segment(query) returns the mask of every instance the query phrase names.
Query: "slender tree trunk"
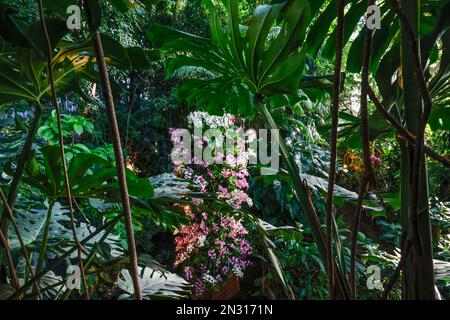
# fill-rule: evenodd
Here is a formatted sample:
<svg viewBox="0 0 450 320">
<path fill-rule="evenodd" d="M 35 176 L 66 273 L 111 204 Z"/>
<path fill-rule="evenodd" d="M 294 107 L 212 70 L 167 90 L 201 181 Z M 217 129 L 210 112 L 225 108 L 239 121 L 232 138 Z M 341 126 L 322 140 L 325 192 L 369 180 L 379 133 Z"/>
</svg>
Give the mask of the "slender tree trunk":
<svg viewBox="0 0 450 320">
<path fill-rule="evenodd" d="M 77 256 L 81 273 L 81 277 L 85 292 L 84 297 L 89 301 L 89 290 L 83 264 L 82 253 L 83 249 L 78 239 L 74 215 L 74 211 L 69 178 L 67 170 L 67 166 L 65 154 L 61 115 L 61 109 L 57 98 L 52 66 L 53 54 L 52 55 L 53 48 L 52 48 L 45 20 L 43 0 L 38 0 L 40 18 L 42 30 L 45 36 L 48 51 L 47 56 L 47 63 L 48 79 L 51 90 L 51 97 L 56 111 L 57 117 L 58 139 L 59 139 L 61 160 L 64 177 L 64 183 L 66 191 L 72 232 L 74 240 L 77 246 Z"/>
<path fill-rule="evenodd" d="M 137 253 L 133 229 L 132 219 L 132 215 L 126 178 L 125 164 L 122 149 L 120 135 L 115 111 L 115 107 L 106 63 L 102 44 L 100 34 L 96 31 L 92 30 L 92 18 L 91 12 L 87 9 L 88 22 L 93 33 L 93 43 L 102 86 L 106 109 L 111 129 L 119 184 L 126 230 L 128 249 L 130 261 L 130 272 L 133 279 L 135 297 L 138 301 L 142 299 L 142 295 L 140 287 L 140 278 L 138 270 Z"/>
<path fill-rule="evenodd" d="M 370 147 L 368 123 L 368 102 L 369 80 L 369 71 L 371 58 L 372 36 L 374 31 L 366 26 L 365 38 L 364 42 L 361 89 L 361 96 L 360 117 L 361 119 L 360 130 L 363 152 L 363 171 L 360 182 L 360 186 L 357 205 L 355 212 L 352 230 L 351 258 L 350 265 L 350 274 L 352 290 L 352 295 L 353 299 L 356 299 L 356 256 L 359 228 L 361 215 L 363 211 L 362 207 L 364 194 L 368 191 L 370 184 L 375 185 L 375 175 L 371 164 L 370 153 Z M 375 0 L 368 0 L 368 7 L 374 4 Z"/>
<path fill-rule="evenodd" d="M 338 20 L 336 36 L 336 52 L 334 72 L 333 94 L 332 115 L 332 122 L 330 148 L 330 165 L 326 209 L 326 218 L 327 236 L 326 240 L 327 244 L 327 258 L 329 290 L 329 298 L 334 300 L 335 284 L 333 265 L 333 226 L 333 197 L 336 174 L 337 154 L 338 127 L 339 123 L 339 111 L 341 84 L 341 76 L 343 49 L 344 14 L 344 9 L 345 7 L 344 0 L 338 0 Z"/>
</svg>

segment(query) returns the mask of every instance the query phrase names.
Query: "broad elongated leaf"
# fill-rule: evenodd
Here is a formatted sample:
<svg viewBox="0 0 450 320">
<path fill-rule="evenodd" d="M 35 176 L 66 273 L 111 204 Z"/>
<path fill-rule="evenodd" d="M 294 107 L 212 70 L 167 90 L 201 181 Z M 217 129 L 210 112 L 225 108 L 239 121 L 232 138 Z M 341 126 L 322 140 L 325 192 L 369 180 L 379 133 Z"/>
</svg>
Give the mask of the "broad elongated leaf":
<svg viewBox="0 0 450 320">
<path fill-rule="evenodd" d="M 198 67 L 207 70 L 210 76 L 202 79 L 189 79 L 182 84 L 177 91 L 177 96 L 190 104 L 205 108 L 210 114 L 221 114 L 225 111 L 247 117 L 253 116 L 257 113 L 253 106 L 253 95 L 260 94 L 270 97 L 281 94 L 295 94 L 299 84 L 304 65 L 304 53 L 300 49 L 304 41 L 306 29 L 310 20 L 310 7 L 308 1 L 301 0 L 257 6 L 245 34 L 240 30 L 238 18 L 238 0 L 221 0 L 228 13 L 226 29 L 222 27 L 216 8 L 210 2 L 208 6 L 211 14 L 211 39 L 195 36 L 160 25 L 152 26 L 147 35 L 154 46 L 178 55 L 168 61 L 167 72 L 173 75 L 179 68 Z M 269 33 L 277 25 L 279 31 L 274 36 Z M 279 17 L 281 22 L 276 25 Z"/>
</svg>

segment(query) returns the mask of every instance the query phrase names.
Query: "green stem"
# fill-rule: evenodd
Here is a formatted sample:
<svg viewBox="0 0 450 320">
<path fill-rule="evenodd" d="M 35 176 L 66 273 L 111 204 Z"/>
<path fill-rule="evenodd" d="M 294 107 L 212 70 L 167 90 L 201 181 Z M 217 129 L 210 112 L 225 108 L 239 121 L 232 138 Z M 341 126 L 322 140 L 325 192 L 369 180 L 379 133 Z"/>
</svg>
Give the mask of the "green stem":
<svg viewBox="0 0 450 320">
<path fill-rule="evenodd" d="M 136 247 L 132 219 L 132 214 L 129 196 L 126 176 L 125 163 L 122 148 L 120 134 L 118 126 L 112 91 L 102 43 L 99 32 L 93 29 L 93 17 L 87 5 L 86 10 L 88 18 L 88 23 L 93 34 L 93 43 L 95 51 L 97 64 L 99 70 L 100 76 L 108 119 L 111 127 L 113 144 L 121 199 L 125 221 L 125 225 L 130 262 L 130 271 L 133 281 L 133 286 L 136 300 L 142 300 L 142 294 L 140 286 L 140 276 L 138 270 L 137 252 Z"/>
<path fill-rule="evenodd" d="M 58 136 L 60 147 L 60 151 L 62 163 L 62 168 L 64 176 L 64 181 L 67 197 L 72 232 L 74 240 L 78 247 L 77 256 L 81 272 L 81 276 L 85 292 L 86 299 L 89 300 L 89 294 L 86 277 L 84 270 L 82 256 L 82 251 L 83 249 L 78 239 L 75 222 L 73 204 L 70 183 L 67 168 L 64 146 L 64 142 L 61 117 L 61 110 L 57 98 L 55 85 L 52 64 L 52 50 L 50 39 L 45 21 L 43 1 L 39 0 L 38 2 L 41 25 L 46 39 L 48 52 L 47 55 L 47 65 L 49 85 L 50 84 L 52 101 L 56 110 L 57 118 Z"/>
<path fill-rule="evenodd" d="M 334 300 L 335 286 L 334 273 L 332 259 L 333 261 L 333 249 L 332 245 L 333 231 L 333 226 L 332 222 L 333 216 L 333 199 L 334 187 L 336 176 L 337 154 L 338 127 L 339 125 L 339 111 L 341 84 L 341 75 L 343 51 L 344 14 L 344 9 L 345 7 L 344 0 L 338 0 L 338 22 L 336 36 L 336 52 L 334 72 L 333 91 L 332 118 L 332 122 L 330 148 L 330 164 L 326 206 L 326 221 L 327 235 L 326 239 L 327 249 L 327 256 L 329 291 L 329 298 Z"/>
<path fill-rule="evenodd" d="M 50 199 L 48 206 L 47 216 L 45 221 L 43 239 L 40 248 L 39 256 L 37 265 L 36 270 L 36 274 L 39 274 L 43 265 L 46 254 L 48 238 L 49 234 L 49 228 L 51 223 L 52 211 L 54 205 L 54 201 Z"/>
<path fill-rule="evenodd" d="M 300 205 L 312 232 L 313 239 L 317 246 L 322 259 L 325 263 L 326 270 L 328 270 L 327 262 L 327 248 L 324 234 L 322 229 L 321 224 L 313 205 L 307 188 L 300 178 L 300 173 L 298 168 L 282 138 L 280 137 L 279 145 L 282 157 L 285 163 L 286 168 L 292 180 L 295 196 Z M 279 128 L 260 96 L 256 96 L 255 101 L 257 110 L 261 113 L 269 128 L 272 129 L 279 130 Z M 335 275 L 342 295 L 345 299 L 349 299 L 350 295 L 349 287 L 346 279 L 338 267 L 334 258 L 332 260 Z"/>
</svg>

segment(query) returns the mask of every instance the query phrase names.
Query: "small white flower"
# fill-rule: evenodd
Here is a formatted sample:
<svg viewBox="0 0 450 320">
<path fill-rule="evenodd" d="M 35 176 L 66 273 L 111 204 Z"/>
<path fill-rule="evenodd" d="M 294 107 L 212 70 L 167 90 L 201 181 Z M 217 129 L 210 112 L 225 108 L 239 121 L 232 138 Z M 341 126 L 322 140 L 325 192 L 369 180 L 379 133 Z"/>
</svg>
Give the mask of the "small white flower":
<svg viewBox="0 0 450 320">
<path fill-rule="evenodd" d="M 206 240 L 206 236 L 202 235 L 202 236 L 198 238 L 198 243 L 200 247 L 203 247 Z"/>
<path fill-rule="evenodd" d="M 208 283 L 213 284 L 217 283 L 217 280 L 212 276 L 206 273 L 202 275 L 202 277 L 204 281 Z"/>
<path fill-rule="evenodd" d="M 242 278 L 243 277 L 243 273 L 240 267 L 241 266 L 235 265 L 233 267 L 233 271 L 236 276 L 240 278 Z"/>
</svg>

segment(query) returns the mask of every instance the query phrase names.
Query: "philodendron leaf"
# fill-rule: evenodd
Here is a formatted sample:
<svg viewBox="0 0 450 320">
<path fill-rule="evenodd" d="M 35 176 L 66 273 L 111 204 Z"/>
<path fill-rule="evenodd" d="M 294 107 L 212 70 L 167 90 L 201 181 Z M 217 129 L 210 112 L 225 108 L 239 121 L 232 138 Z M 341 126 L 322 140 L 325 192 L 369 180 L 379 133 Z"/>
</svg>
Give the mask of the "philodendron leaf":
<svg viewBox="0 0 450 320">
<path fill-rule="evenodd" d="M 112 234 L 108 234 L 103 242 L 104 246 L 108 249 L 108 256 L 115 258 L 123 256 L 124 252 L 120 244 L 120 237 Z M 90 235 L 96 232 L 97 229 L 95 227 L 82 222 L 76 229 L 77 234 L 79 241 L 83 241 L 85 239 Z M 89 254 L 93 250 L 95 250 L 95 245 L 105 236 L 106 230 L 101 230 L 97 235 L 90 239 L 83 245 Z M 73 252 L 70 257 L 73 259 L 77 259 L 77 252 Z M 82 253 L 82 258 L 84 259 L 88 256 L 84 253 Z M 64 251 L 68 250 L 71 248 L 70 246 L 62 250 Z M 71 240 L 70 244 L 75 244 Z M 100 253 L 96 252 L 97 256 Z"/>
<path fill-rule="evenodd" d="M 152 269 L 148 267 L 142 268 L 139 267 L 139 273 L 140 277 L 139 279 L 141 286 L 142 295 L 144 299 L 150 299 L 154 297 L 161 297 L 175 299 L 186 297 L 189 291 L 190 284 L 178 275 L 168 272 L 163 272 Z M 133 299 L 134 295 L 134 291 L 133 282 L 129 270 L 124 269 L 120 272 L 117 284 L 118 286 L 124 293 L 119 296 L 119 299 Z"/>
<path fill-rule="evenodd" d="M 14 294 L 16 290 L 11 286 L 7 284 L 1 284 L 0 287 L 0 300 L 6 300 Z"/>
<path fill-rule="evenodd" d="M 23 202 L 18 202 L 14 211 L 14 216 L 25 245 L 30 246 L 35 249 L 38 249 L 43 238 L 45 222 L 48 214 L 49 205 L 46 201 L 42 207 L 37 207 L 36 205 Z M 52 209 L 52 216 L 49 229 L 49 238 L 48 245 L 53 248 L 58 242 L 71 239 L 72 235 L 71 230 L 64 225 L 70 221 L 67 208 L 64 208 L 60 203 L 56 202 Z M 15 232 L 14 228 L 10 226 L 9 236 L 10 244 L 12 250 L 20 250 L 20 243 Z"/>
</svg>

